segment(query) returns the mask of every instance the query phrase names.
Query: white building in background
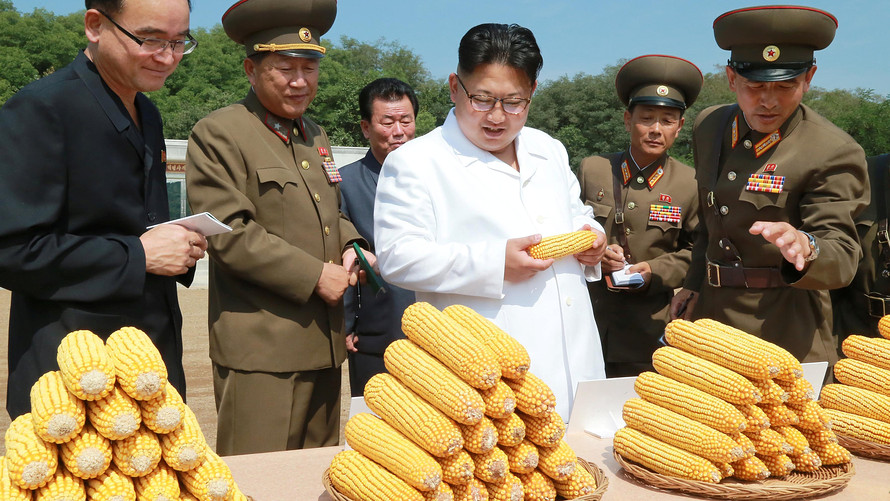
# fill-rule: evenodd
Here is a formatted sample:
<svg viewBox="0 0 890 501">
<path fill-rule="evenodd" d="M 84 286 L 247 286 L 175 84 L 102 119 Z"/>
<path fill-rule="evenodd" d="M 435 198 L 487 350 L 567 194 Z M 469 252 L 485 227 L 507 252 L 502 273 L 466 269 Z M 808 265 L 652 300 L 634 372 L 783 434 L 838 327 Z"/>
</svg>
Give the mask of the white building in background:
<svg viewBox="0 0 890 501">
<path fill-rule="evenodd" d="M 185 180 L 185 163 L 187 144 L 187 140 L 180 140 L 166 139 L 167 158 L 166 171 L 167 188 L 171 220 L 188 214 L 188 209 Z M 363 158 L 368 150 L 368 147 L 351 147 L 331 146 L 335 164 L 339 167 L 343 166 Z"/>
</svg>

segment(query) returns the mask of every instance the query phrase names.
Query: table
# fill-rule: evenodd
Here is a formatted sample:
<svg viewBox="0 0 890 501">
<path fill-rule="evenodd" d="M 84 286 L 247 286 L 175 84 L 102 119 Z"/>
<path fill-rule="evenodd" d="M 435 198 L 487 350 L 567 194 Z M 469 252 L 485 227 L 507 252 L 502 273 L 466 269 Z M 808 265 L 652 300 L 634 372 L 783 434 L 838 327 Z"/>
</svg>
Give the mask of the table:
<svg viewBox="0 0 890 501">
<path fill-rule="evenodd" d="M 331 501 L 322 484 L 322 476 L 333 456 L 344 447 L 328 447 L 315 449 L 223 457 L 230 467 L 236 481 L 243 492 L 253 497 L 255 501 Z M 613 458 L 611 440 L 597 438 L 583 432 L 567 434 L 565 440 L 574 448 L 577 455 L 595 464 L 602 469 L 610 481 L 603 500 L 634 501 L 685 500 L 695 499 L 685 495 L 669 493 L 644 486 L 627 479 L 621 472 L 621 468 Z M 890 498 L 890 462 L 875 461 L 854 456 L 853 462 L 857 473 L 843 489 L 820 499 L 860 501 L 876 501 Z"/>
</svg>

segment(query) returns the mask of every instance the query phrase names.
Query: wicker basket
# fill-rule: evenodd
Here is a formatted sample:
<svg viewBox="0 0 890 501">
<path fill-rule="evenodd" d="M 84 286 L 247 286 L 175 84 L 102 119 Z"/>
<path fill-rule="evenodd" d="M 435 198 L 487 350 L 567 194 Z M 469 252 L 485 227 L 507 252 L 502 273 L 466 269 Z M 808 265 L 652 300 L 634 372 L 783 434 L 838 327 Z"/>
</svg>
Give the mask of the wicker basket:
<svg viewBox="0 0 890 501">
<path fill-rule="evenodd" d="M 624 471 L 626 476 L 658 489 L 680 491 L 688 494 L 717 499 L 778 501 L 783 500 L 799 500 L 822 495 L 841 489 L 846 485 L 855 473 L 852 463 L 838 466 L 823 467 L 815 472 L 809 473 L 794 472 L 782 478 L 770 478 L 761 482 L 745 482 L 733 480 L 726 480 L 717 484 L 690 480 L 658 474 L 636 463 L 626 460 L 613 450 L 613 456 Z"/>
<path fill-rule="evenodd" d="M 600 501 L 608 486 L 609 481 L 602 470 L 594 464 L 578 457 L 579 464 L 592 474 L 597 484 L 597 488 L 593 493 L 580 497 L 574 499 L 577 501 Z M 323 484 L 327 493 L 336 501 L 355 501 L 340 493 L 332 484 L 330 478 L 329 469 L 326 469 L 323 475 Z"/>
<path fill-rule="evenodd" d="M 886 461 L 890 461 L 890 445 L 877 443 L 854 438 L 846 436 L 836 433 L 839 444 L 847 449 L 853 454 L 864 457 Z"/>
</svg>

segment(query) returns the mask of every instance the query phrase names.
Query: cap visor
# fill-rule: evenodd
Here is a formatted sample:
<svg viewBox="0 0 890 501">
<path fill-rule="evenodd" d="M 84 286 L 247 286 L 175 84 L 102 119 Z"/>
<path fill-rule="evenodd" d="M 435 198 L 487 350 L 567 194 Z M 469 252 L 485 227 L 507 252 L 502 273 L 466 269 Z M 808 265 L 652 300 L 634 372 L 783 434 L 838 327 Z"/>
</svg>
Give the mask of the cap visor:
<svg viewBox="0 0 890 501">
<path fill-rule="evenodd" d="M 631 99 L 628 105 L 628 109 L 636 105 L 646 105 L 663 106 L 677 108 L 681 110 L 686 110 L 686 105 L 681 101 L 665 97 L 649 96 L 639 97 Z"/>
<path fill-rule="evenodd" d="M 737 69 L 736 72 L 748 80 L 764 82 L 782 81 L 792 79 L 806 72 L 809 68 L 795 68 L 791 69 L 785 68 L 771 68 L 749 69 Z"/>
<path fill-rule="evenodd" d="M 299 49 L 297 50 L 286 50 L 276 51 L 275 53 L 286 56 L 293 57 L 311 58 L 318 59 L 325 57 L 325 54 L 314 50 Z"/>
</svg>

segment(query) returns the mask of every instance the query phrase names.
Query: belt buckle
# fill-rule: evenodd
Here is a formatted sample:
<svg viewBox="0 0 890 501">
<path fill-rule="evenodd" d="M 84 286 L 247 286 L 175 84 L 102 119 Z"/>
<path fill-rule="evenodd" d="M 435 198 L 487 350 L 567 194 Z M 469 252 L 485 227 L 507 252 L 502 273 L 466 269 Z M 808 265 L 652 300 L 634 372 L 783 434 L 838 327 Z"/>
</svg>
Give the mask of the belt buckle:
<svg viewBox="0 0 890 501">
<path fill-rule="evenodd" d="M 706 198 L 706 202 L 708 208 L 713 207 L 715 204 L 715 196 L 713 191 L 711 191 L 707 193 Z"/>
<path fill-rule="evenodd" d="M 887 298 L 884 298 L 883 296 L 871 294 L 865 294 L 868 301 L 868 310 L 871 317 L 880 318 L 887 315 Z M 876 311 L 877 308 L 874 307 L 875 303 L 880 303 L 880 307 L 879 311 Z"/>
<path fill-rule="evenodd" d="M 890 235 L 888 235 L 888 231 L 884 230 L 882 230 L 877 232 L 877 238 L 878 242 L 883 244 L 886 245 L 890 245 Z"/>
<path fill-rule="evenodd" d="M 707 265 L 707 272 L 708 284 L 713 287 L 721 287 L 720 280 L 720 269 L 718 265 L 708 262 Z M 716 278 L 716 281 L 713 279 Z"/>
<path fill-rule="evenodd" d="M 623 211 L 616 211 L 614 219 L 615 219 L 615 223 L 620 225 L 625 223 L 624 222 L 624 215 Z"/>
</svg>

